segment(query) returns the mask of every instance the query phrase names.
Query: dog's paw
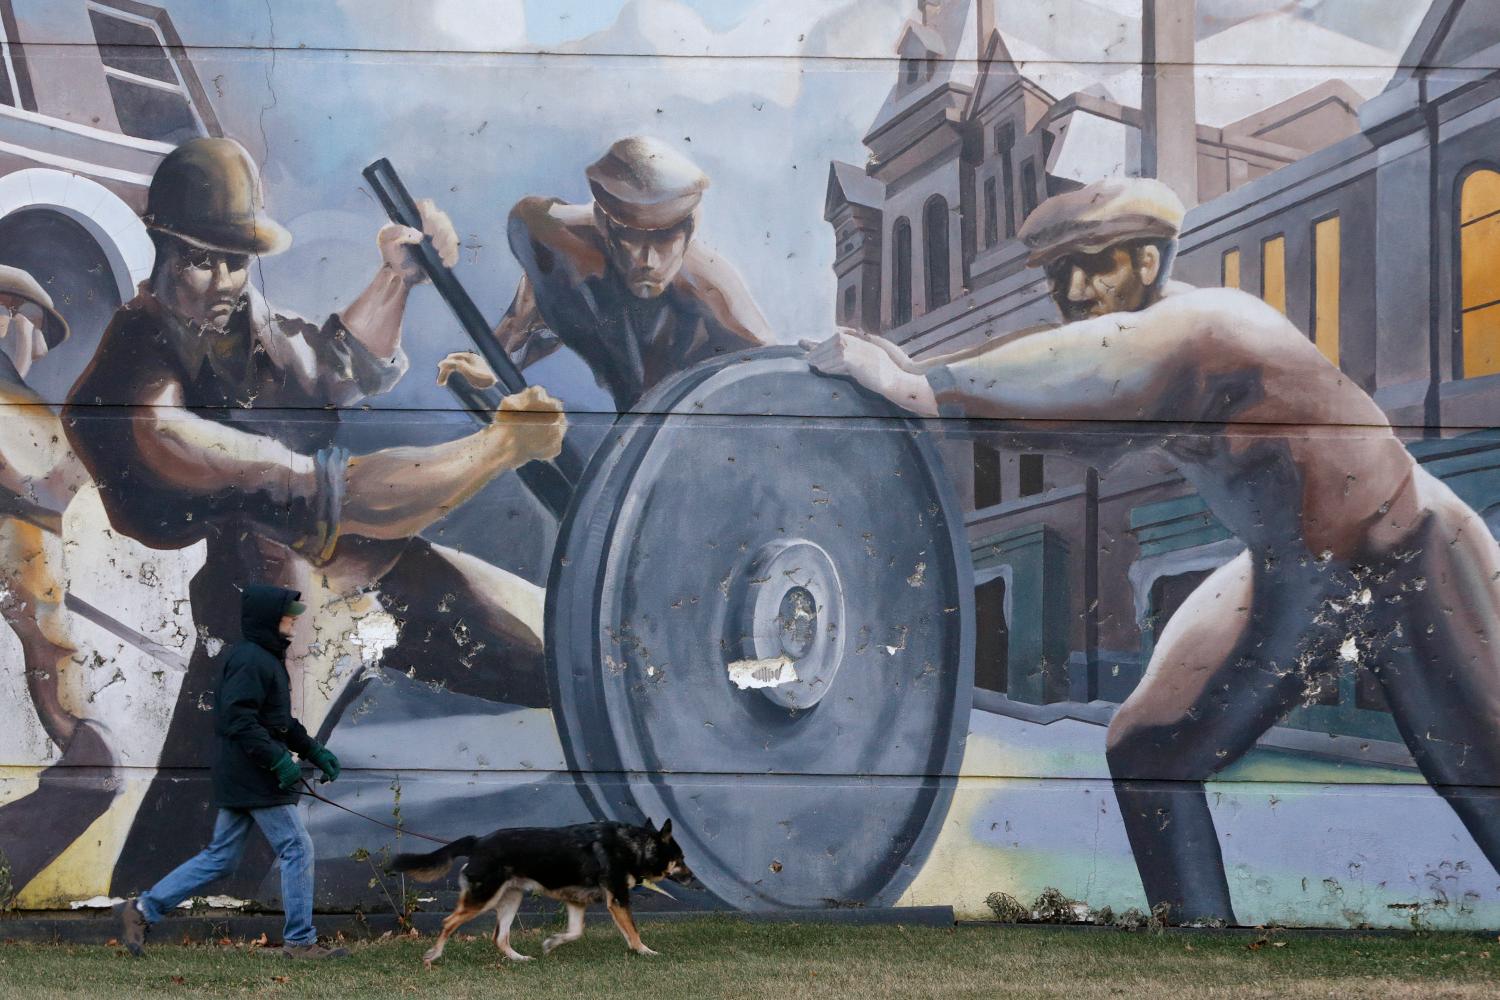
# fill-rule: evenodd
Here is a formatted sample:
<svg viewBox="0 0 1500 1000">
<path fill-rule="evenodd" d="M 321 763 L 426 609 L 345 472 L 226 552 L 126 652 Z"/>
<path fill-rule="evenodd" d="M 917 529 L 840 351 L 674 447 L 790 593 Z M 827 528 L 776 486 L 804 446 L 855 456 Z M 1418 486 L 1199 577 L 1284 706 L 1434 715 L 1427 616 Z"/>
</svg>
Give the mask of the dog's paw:
<svg viewBox="0 0 1500 1000">
<path fill-rule="evenodd" d="M 526 962 L 534 960 L 533 956 L 526 955 L 519 953 L 511 953 L 505 956 L 508 960 L 516 962 Z"/>
<path fill-rule="evenodd" d="M 542 945 L 542 951 L 544 956 L 549 954 L 555 949 L 565 942 L 559 938 L 553 937 L 546 938 Z"/>
<path fill-rule="evenodd" d="M 643 944 L 638 948 L 634 949 L 637 954 L 644 956 L 657 956 L 660 954 Z"/>
</svg>

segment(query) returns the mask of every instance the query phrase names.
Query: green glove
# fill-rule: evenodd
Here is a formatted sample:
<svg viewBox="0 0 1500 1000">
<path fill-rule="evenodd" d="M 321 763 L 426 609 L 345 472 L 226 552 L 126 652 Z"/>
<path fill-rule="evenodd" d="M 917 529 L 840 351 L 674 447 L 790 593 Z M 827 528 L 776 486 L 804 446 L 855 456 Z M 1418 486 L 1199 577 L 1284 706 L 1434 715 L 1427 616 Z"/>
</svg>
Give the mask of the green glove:
<svg viewBox="0 0 1500 1000">
<path fill-rule="evenodd" d="M 272 766 L 271 770 L 277 779 L 280 790 L 289 791 L 295 789 L 301 778 L 301 771 L 289 752 L 284 752 Z"/>
<path fill-rule="evenodd" d="M 318 743 L 313 743 L 312 747 L 307 755 L 307 759 L 317 766 L 323 773 L 325 782 L 332 782 L 337 780 L 341 773 L 341 768 L 337 757 L 324 746 Z"/>
</svg>

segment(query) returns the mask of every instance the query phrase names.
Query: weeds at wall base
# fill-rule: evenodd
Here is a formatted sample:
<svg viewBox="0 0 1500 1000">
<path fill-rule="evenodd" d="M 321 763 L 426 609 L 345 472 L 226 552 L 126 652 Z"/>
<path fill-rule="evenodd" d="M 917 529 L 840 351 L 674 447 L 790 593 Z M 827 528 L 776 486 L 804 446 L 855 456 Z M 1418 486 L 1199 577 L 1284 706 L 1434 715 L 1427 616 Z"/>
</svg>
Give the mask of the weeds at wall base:
<svg viewBox="0 0 1500 1000">
<path fill-rule="evenodd" d="M 1133 906 L 1117 915 L 1109 905 L 1094 910 L 1086 904 L 1069 898 L 1059 890 L 1050 886 L 1044 888 L 1029 907 L 1007 892 L 993 892 L 986 897 L 986 904 L 1000 923 L 1110 926 L 1129 931 L 1144 930 L 1160 933 L 1170 926 L 1170 903 L 1158 903 L 1149 913 Z M 1223 922 L 1212 922 L 1203 926 L 1220 927 Z"/>
</svg>

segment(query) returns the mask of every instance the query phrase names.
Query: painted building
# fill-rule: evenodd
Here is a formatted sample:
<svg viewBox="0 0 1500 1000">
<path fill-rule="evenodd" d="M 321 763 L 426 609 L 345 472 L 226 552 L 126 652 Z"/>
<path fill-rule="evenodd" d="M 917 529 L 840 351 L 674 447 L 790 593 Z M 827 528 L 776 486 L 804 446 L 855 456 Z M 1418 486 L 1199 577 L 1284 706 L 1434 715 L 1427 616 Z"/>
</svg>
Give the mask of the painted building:
<svg viewBox="0 0 1500 1000">
<path fill-rule="evenodd" d="M 1482 70 L 1454 69 L 1451 88 L 1416 97 L 1435 66 L 1459 66 L 1488 30 L 1453 5 L 1434 5 L 1385 92 L 1369 103 L 1336 78 L 1221 128 L 1164 120 L 1158 127 L 1194 130 L 1198 203 L 1184 226 L 1175 273 L 1190 284 L 1245 288 L 1278 307 L 1415 438 L 1413 449 L 1483 513 L 1498 502 L 1481 482 L 1482 457 L 1455 464 L 1453 455 L 1481 455 L 1492 400 L 1486 393 L 1487 362 L 1461 359 L 1482 350 L 1483 292 L 1474 286 L 1488 252 L 1471 220 L 1485 217 L 1493 111 Z M 956 62 L 948 80 L 902 77 L 865 140 L 873 155 L 866 171 L 836 162 L 830 175 L 827 216 L 839 233 L 840 322 L 883 332 L 918 356 L 945 353 L 996 333 L 1056 319 L 1043 276 L 1027 267 L 1015 232 L 1041 199 L 1100 176 L 1141 174 L 1142 112 L 1084 92 L 1054 98 L 1021 74 L 982 10 L 957 21 L 910 22 L 903 38 L 920 36 Z M 1189 588 L 1238 550 L 1238 544 L 1178 479 L 1118 466 L 1100 477 L 1083 463 L 1021 451 L 979 428 L 949 456 L 973 504 L 969 523 L 976 559 L 981 627 L 978 684 L 1021 701 L 1124 700 L 1149 657 L 1153 639 Z M 1375 687 L 1352 667 L 1338 687 L 1287 721 L 1294 728 L 1396 739 Z M 873 323 L 843 308 L 885 280 L 884 308 Z M 1006 595 L 1017 587 L 1040 592 L 1052 615 L 1019 614 Z M 915 230 L 934 239 L 906 240 L 916 205 L 942 206 L 944 222 Z M 912 121 L 900 149 L 881 144 L 898 111 Z M 1022 562 L 1002 555 L 1014 546 L 1051 556 Z M 986 54 L 961 71 L 988 25 Z M 935 266 L 945 274 L 930 289 L 912 275 L 931 275 Z M 879 183 L 917 193 L 883 199 Z M 843 237 L 876 229 L 883 221 L 885 239 Z M 1045 659 L 1046 686 L 1028 683 Z M 1422 114 L 1444 126 L 1413 131 Z"/>
</svg>

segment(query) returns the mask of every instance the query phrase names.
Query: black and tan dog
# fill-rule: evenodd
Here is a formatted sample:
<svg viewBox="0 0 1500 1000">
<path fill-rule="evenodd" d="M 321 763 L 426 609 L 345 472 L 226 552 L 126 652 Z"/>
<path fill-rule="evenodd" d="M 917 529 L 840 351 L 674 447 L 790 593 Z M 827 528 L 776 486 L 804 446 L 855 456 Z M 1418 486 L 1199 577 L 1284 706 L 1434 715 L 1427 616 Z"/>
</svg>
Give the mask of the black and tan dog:
<svg viewBox="0 0 1500 1000">
<path fill-rule="evenodd" d="M 428 854 L 398 854 L 390 863 L 393 870 L 406 872 L 419 881 L 434 881 L 447 874 L 455 857 L 468 857 L 459 874 L 460 894 L 457 908 L 445 919 L 438 939 L 423 957 L 428 967 L 442 955 L 447 938 L 463 924 L 494 907 L 498 918 L 494 941 L 505 957 L 519 962 L 531 959 L 511 948 L 508 931 L 526 891 L 560 900 L 567 906 L 567 930 L 543 941 L 543 954 L 582 936 L 585 907 L 592 902 L 604 902 L 630 949 L 641 955 L 657 954 L 642 943 L 630 909 L 629 892 L 635 885 L 666 877 L 685 884 L 693 877 L 672 834 L 670 818 L 658 830 L 650 820 L 644 827 L 615 822 L 592 823 L 560 828 L 505 828 L 480 838 L 467 836 Z"/>
</svg>

